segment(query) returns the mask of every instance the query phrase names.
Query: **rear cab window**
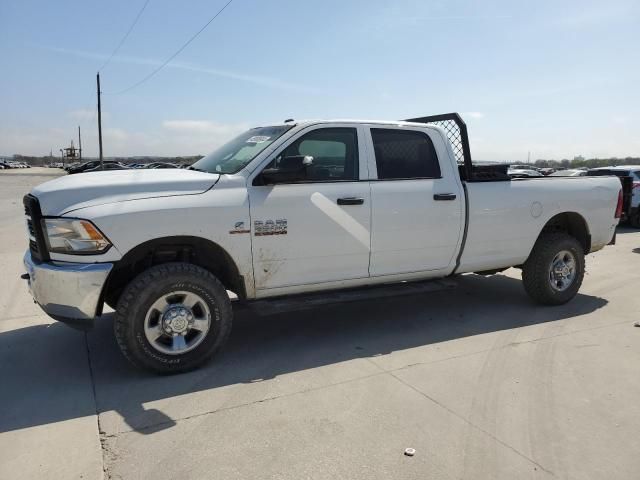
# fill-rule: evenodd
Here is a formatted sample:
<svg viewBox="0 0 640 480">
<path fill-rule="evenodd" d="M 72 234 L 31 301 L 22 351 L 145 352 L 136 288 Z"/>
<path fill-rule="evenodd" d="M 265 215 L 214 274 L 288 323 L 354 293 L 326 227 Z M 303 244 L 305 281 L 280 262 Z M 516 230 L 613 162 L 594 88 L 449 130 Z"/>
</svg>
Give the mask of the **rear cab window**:
<svg viewBox="0 0 640 480">
<path fill-rule="evenodd" d="M 441 171 L 435 148 L 431 139 L 426 133 L 420 131 L 383 128 L 370 128 L 379 180 L 433 179 L 441 178 Z"/>
</svg>

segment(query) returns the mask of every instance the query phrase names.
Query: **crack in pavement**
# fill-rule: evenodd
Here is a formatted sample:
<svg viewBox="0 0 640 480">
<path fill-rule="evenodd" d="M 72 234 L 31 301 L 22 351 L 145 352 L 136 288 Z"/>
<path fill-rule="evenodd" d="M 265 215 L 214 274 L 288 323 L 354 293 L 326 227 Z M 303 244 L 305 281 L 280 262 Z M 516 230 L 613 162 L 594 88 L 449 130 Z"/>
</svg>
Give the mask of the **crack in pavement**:
<svg viewBox="0 0 640 480">
<path fill-rule="evenodd" d="M 110 477 L 107 471 L 105 459 L 105 453 L 107 449 L 105 445 L 105 439 L 104 432 L 101 426 L 100 415 L 97 404 L 97 397 L 95 379 L 91 359 L 91 354 L 88 340 L 88 336 L 86 332 L 84 332 L 85 343 L 86 347 L 88 365 L 91 383 L 94 405 L 101 452 L 102 466 L 103 477 L 110 478 Z"/>
</svg>

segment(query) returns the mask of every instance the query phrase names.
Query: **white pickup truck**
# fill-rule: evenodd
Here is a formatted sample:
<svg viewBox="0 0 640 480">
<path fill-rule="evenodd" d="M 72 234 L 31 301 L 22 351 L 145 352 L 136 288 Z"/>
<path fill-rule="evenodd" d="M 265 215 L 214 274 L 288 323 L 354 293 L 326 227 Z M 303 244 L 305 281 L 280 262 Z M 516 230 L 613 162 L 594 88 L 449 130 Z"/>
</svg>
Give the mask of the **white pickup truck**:
<svg viewBox="0 0 640 480">
<path fill-rule="evenodd" d="M 622 206 L 621 185 L 616 177 L 509 179 L 505 167 L 472 165 L 465 123 L 455 113 L 402 121 L 294 121 L 248 130 L 187 169 L 106 171 L 61 177 L 38 186 L 24 198 L 30 246 L 24 258 L 30 290 L 36 302 L 55 320 L 91 325 L 106 303 L 115 309 L 115 335 L 124 355 L 135 365 L 161 373 L 191 370 L 210 358 L 224 344 L 230 332 L 233 316 L 229 291 L 242 302 L 307 293 L 438 278 L 470 272 L 492 274 L 510 267 L 521 268 L 525 290 L 537 302 L 554 306 L 574 298 L 584 277 L 584 255 L 598 250 L 613 241 Z"/>
</svg>

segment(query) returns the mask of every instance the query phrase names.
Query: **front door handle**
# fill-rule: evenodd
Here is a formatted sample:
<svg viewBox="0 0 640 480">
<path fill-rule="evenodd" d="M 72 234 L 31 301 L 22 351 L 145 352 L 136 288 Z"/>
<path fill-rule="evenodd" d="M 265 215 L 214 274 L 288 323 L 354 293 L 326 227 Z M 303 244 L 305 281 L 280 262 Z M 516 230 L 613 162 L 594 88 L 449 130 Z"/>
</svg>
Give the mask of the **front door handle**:
<svg viewBox="0 0 640 480">
<path fill-rule="evenodd" d="M 445 193 L 443 194 L 434 194 L 433 197 L 434 200 L 438 201 L 455 200 L 456 198 L 456 194 L 450 193 Z"/>
<path fill-rule="evenodd" d="M 344 198 L 338 198 L 337 200 L 337 204 L 340 205 L 361 205 L 365 202 L 363 198 L 353 197 L 346 197 Z"/>
</svg>

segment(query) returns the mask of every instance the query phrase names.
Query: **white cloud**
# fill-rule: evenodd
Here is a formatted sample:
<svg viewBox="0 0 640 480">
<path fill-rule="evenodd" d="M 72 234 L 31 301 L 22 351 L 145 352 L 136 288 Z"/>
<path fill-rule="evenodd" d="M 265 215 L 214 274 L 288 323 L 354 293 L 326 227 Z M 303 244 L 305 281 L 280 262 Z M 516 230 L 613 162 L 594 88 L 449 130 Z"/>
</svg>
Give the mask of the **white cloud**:
<svg viewBox="0 0 640 480">
<path fill-rule="evenodd" d="M 484 113 L 475 111 L 476 112 L 465 112 L 464 111 L 463 116 L 468 117 L 474 119 L 481 119 L 485 117 Z"/>
<path fill-rule="evenodd" d="M 68 111 L 68 116 L 76 120 L 89 120 L 93 119 L 93 118 L 95 111 L 90 109 L 76 109 L 78 110 L 73 110 L 69 112 Z"/>
<path fill-rule="evenodd" d="M 237 135 L 249 127 L 244 124 L 227 124 L 198 120 L 168 120 L 143 132 L 123 128 L 113 127 L 103 129 L 103 148 L 105 156 L 134 156 L 147 155 L 170 156 L 206 154 Z M 11 128 L 13 129 L 0 129 L 0 155 L 10 155 L 16 153 L 27 155 L 47 155 L 51 149 L 54 155 L 59 155 L 59 149 L 67 146 L 71 139 L 77 144 L 76 130 L 68 131 L 57 128 L 27 129 Z M 83 156 L 93 157 L 98 155 L 98 141 L 96 128 L 82 130 Z"/>
<path fill-rule="evenodd" d="M 97 108 L 95 109 L 80 109 L 72 110 L 67 113 L 68 116 L 73 119 L 81 122 L 88 121 L 92 121 L 97 118 Z M 107 120 L 111 117 L 109 112 L 102 111 L 101 114 L 103 120 Z"/>
</svg>

